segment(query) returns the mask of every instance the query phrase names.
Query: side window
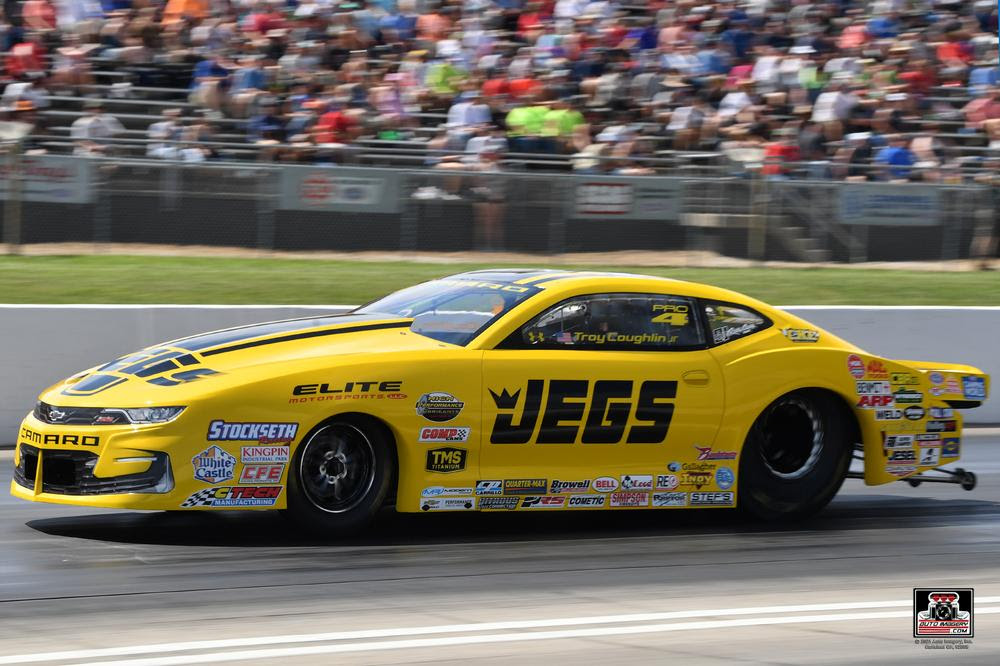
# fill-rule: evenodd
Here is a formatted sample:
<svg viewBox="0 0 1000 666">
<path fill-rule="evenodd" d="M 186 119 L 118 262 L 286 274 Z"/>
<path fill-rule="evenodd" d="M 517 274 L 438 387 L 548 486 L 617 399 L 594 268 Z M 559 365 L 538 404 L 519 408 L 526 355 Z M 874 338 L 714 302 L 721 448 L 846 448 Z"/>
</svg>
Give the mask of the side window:
<svg viewBox="0 0 1000 666">
<path fill-rule="evenodd" d="M 534 319 L 521 329 L 518 346 L 536 348 L 563 348 L 597 350 L 682 350 L 704 346 L 704 339 L 694 300 L 681 297 L 647 294 L 600 294 L 576 297 L 560 303 Z"/>
<path fill-rule="evenodd" d="M 744 337 L 769 327 L 771 323 L 767 318 L 750 309 L 730 304 L 709 302 L 705 304 L 705 313 L 712 336 L 712 340 L 715 345 L 723 344 L 732 340 Z"/>
</svg>

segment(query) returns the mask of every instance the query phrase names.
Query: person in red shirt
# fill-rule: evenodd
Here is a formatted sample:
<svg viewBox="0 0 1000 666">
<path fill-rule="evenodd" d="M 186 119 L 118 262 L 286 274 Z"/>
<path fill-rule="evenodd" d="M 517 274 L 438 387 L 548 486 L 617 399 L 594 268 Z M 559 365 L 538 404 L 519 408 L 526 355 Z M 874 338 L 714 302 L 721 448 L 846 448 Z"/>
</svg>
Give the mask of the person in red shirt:
<svg viewBox="0 0 1000 666">
<path fill-rule="evenodd" d="M 971 129 L 977 130 L 981 129 L 984 123 L 989 120 L 1000 118 L 1000 88 L 989 88 L 981 95 L 967 104 L 963 109 L 963 113 L 966 119 L 966 126 Z"/>
<path fill-rule="evenodd" d="M 761 170 L 764 175 L 770 178 L 779 179 L 786 179 L 790 171 L 788 164 L 801 162 L 801 155 L 799 147 L 795 139 L 796 129 L 789 124 L 775 131 L 776 140 L 766 143 L 764 153 L 764 163 Z"/>
<path fill-rule="evenodd" d="M 517 34 L 530 44 L 534 44 L 538 38 L 544 31 L 543 19 L 545 18 L 541 12 L 541 3 L 537 2 L 531 2 L 526 5 L 525 11 L 520 14 L 517 23 Z"/>
<path fill-rule="evenodd" d="M 346 143 L 352 139 L 355 126 L 354 120 L 347 114 L 339 110 L 331 110 L 322 114 L 313 128 L 316 144 Z"/>
<path fill-rule="evenodd" d="M 483 97 L 488 98 L 503 96 L 510 94 L 510 82 L 505 71 L 496 71 L 491 73 L 491 77 L 484 82 L 481 89 Z"/>
<path fill-rule="evenodd" d="M 508 88 L 511 99 L 523 99 L 531 96 L 541 91 L 542 85 L 538 80 L 528 77 L 510 80 Z"/>
<path fill-rule="evenodd" d="M 40 33 L 31 32 L 26 35 L 25 41 L 14 45 L 8 53 L 5 62 L 6 73 L 13 78 L 20 78 L 29 73 L 46 71 L 44 59 L 46 51 L 41 42 Z"/>
</svg>

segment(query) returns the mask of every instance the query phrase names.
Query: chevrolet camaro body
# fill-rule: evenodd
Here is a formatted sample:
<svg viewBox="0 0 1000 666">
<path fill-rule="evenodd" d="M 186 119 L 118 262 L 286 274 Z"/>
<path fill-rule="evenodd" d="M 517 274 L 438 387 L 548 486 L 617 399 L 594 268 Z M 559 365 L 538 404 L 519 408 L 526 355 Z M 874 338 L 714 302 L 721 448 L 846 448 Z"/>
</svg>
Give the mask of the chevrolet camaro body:
<svg viewBox="0 0 1000 666">
<path fill-rule="evenodd" d="M 782 407 L 764 440 L 806 438 L 796 459 L 781 445 L 762 445 L 760 456 L 778 483 L 795 483 L 830 443 L 834 427 L 862 454 L 866 484 L 893 482 L 960 459 L 961 419 L 956 409 L 976 406 L 987 397 L 988 378 L 977 368 L 951 364 L 892 360 L 875 356 L 788 313 L 739 294 L 700 284 L 623 274 L 496 270 L 463 274 L 420 285 L 344 315 L 322 316 L 241 327 L 167 342 L 88 370 L 45 390 L 19 429 L 11 493 L 21 499 L 77 505 L 153 510 L 286 508 L 293 487 L 314 498 L 328 482 L 334 507 L 337 483 L 351 477 L 352 456 L 333 446 L 314 461 L 298 449 L 331 421 L 377 433 L 392 472 L 382 504 L 393 503 L 397 511 L 733 507 L 742 496 L 745 445 L 774 404 Z M 377 455 L 359 468 L 352 494 L 372 488 Z M 846 473 L 846 464 L 837 463 L 833 492 Z M 782 431 L 795 423 L 802 435 Z"/>
</svg>

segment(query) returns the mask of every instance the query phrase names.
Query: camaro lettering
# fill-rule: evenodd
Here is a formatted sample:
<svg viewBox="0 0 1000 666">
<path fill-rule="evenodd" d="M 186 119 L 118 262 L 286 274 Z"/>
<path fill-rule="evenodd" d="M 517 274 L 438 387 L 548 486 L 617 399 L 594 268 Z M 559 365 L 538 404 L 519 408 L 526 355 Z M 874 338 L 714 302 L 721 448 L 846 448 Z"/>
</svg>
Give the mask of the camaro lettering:
<svg viewBox="0 0 1000 666">
<path fill-rule="evenodd" d="M 576 442 L 578 437 L 585 444 L 619 444 L 624 436 L 627 443 L 661 444 L 666 437 L 674 410 L 674 402 L 662 402 L 676 398 L 677 381 L 648 380 L 641 383 L 635 399 L 634 382 L 627 380 L 549 380 L 533 379 L 528 381 L 526 387 L 512 392 L 505 388 L 489 392 L 498 411 L 490 437 L 491 443 L 523 444 L 531 441 L 537 427 L 536 444 L 563 444 Z M 626 430 L 630 415 L 641 422 Z M 543 406 L 546 383 L 549 387 Z"/>
<path fill-rule="evenodd" d="M 27 428 L 22 428 L 20 433 L 21 439 L 29 443 L 47 445 L 82 446 L 95 447 L 100 445 L 100 436 L 94 436 L 67 434 L 44 434 L 36 432 Z"/>
</svg>

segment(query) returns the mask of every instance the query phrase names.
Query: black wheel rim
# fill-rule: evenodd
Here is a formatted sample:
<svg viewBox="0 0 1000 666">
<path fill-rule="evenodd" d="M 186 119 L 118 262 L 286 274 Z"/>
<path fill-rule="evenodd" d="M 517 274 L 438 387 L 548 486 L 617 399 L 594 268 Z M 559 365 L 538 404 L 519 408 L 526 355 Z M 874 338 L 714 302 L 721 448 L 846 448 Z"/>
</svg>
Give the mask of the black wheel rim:
<svg viewBox="0 0 1000 666">
<path fill-rule="evenodd" d="M 374 485 L 375 469 L 375 458 L 373 446 L 367 436 L 356 427 L 346 424 L 334 424 L 322 428 L 314 433 L 305 444 L 299 463 L 299 477 L 305 496 L 317 508 L 328 513 L 342 513 L 350 510 L 359 504 Z"/>
<path fill-rule="evenodd" d="M 760 453 L 765 465 L 771 473 L 780 478 L 790 480 L 798 479 L 806 475 L 815 468 L 823 449 L 824 432 L 822 419 L 817 409 L 807 401 L 799 398 L 786 398 L 773 406 L 769 411 L 760 429 Z"/>
</svg>

